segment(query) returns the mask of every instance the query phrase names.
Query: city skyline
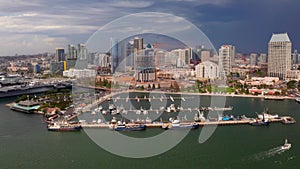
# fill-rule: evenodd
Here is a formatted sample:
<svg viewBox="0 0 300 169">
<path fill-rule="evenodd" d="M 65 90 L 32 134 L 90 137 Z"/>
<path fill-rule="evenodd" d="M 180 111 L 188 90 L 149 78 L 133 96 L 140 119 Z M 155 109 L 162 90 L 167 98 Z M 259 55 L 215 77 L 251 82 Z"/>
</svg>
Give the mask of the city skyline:
<svg viewBox="0 0 300 169">
<path fill-rule="evenodd" d="M 29 2 L 15 0 L 1 2 L 1 8 L 0 19 L 1 23 L 0 34 L 2 38 L 0 52 L 0 56 L 12 56 L 16 54 L 34 54 L 46 52 L 53 52 L 54 48 L 61 47 L 67 49 L 67 44 L 72 44 L 85 43 L 90 36 L 102 26 L 118 18 L 129 14 L 141 12 L 160 12 L 173 14 L 177 16 L 182 17 L 199 27 L 208 37 L 212 42 L 216 49 L 223 44 L 231 44 L 236 46 L 237 52 L 250 53 L 267 53 L 268 47 L 268 41 L 273 33 L 288 33 L 293 43 L 293 49 L 298 49 L 300 45 L 300 39 L 297 38 L 300 34 L 296 20 L 299 12 L 297 8 L 300 2 L 292 1 L 278 1 L 274 2 L 269 0 L 261 2 L 245 1 L 241 2 L 232 0 L 196 1 L 191 0 L 185 1 L 155 1 L 157 0 L 148 1 L 75 1 L 64 0 L 57 2 L 48 2 L 37 0 Z"/>
</svg>

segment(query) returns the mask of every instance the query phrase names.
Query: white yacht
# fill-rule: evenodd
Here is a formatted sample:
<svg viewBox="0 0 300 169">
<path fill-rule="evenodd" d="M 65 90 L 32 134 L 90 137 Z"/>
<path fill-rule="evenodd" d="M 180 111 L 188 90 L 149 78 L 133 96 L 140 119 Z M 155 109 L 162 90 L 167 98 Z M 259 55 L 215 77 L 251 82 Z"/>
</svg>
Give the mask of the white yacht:
<svg viewBox="0 0 300 169">
<path fill-rule="evenodd" d="M 290 149 L 292 145 L 289 143 L 288 143 L 287 139 L 285 139 L 285 143 L 282 147 L 281 145 L 281 150 L 289 150 Z"/>
</svg>

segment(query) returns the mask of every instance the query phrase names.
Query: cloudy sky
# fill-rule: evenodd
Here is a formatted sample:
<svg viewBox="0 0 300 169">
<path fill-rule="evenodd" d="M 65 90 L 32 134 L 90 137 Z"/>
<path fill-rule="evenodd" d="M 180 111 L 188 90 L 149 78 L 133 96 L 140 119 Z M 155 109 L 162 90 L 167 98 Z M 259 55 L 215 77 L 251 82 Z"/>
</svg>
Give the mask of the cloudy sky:
<svg viewBox="0 0 300 169">
<path fill-rule="evenodd" d="M 92 34 L 100 28 L 110 22 L 120 17 L 135 13 L 146 12 L 156 12 L 167 13 L 182 17 L 195 25 L 206 34 L 216 48 L 223 44 L 232 44 L 236 46 L 238 51 L 246 53 L 251 52 L 267 52 L 267 43 L 273 33 L 288 32 L 289 36 L 293 43 L 293 48 L 300 49 L 300 22 L 299 18 L 300 14 L 300 1 L 296 0 L 199 0 L 127 0 L 123 1 L 111 0 L 55 0 L 51 1 L 39 0 L 32 0 L 28 1 L 18 0 L 0 0 L 0 56 L 20 54 L 34 54 L 44 52 L 54 52 L 56 47 L 62 47 L 66 48 L 68 44 L 72 44 L 85 43 Z"/>
</svg>

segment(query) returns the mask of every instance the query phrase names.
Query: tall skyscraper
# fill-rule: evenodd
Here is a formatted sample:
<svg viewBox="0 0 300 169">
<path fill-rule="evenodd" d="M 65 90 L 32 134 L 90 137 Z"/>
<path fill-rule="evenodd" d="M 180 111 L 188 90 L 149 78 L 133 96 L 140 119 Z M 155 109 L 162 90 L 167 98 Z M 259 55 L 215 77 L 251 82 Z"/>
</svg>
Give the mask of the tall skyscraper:
<svg viewBox="0 0 300 169">
<path fill-rule="evenodd" d="M 56 56 L 55 54 L 56 59 L 58 62 L 67 60 L 65 58 L 65 53 L 63 48 L 56 48 Z"/>
<path fill-rule="evenodd" d="M 291 56 L 292 44 L 287 33 L 283 33 L 279 34 L 273 34 L 269 42 L 268 47 L 268 75 L 272 77 L 278 77 L 285 80 L 286 72 L 291 69 L 291 64 L 292 66 L 291 60 Z"/>
<path fill-rule="evenodd" d="M 81 60 L 86 60 L 87 59 L 87 55 L 88 55 L 87 49 L 85 45 L 86 44 L 78 44 L 78 52 L 77 50 L 78 58 Z"/>
<path fill-rule="evenodd" d="M 77 50 L 75 45 L 71 44 L 69 44 L 68 47 L 68 55 L 67 59 L 70 60 L 76 60 L 77 58 Z"/>
<path fill-rule="evenodd" d="M 126 63 L 126 59 L 127 47 L 126 41 L 123 40 L 123 41 L 118 42 L 118 46 L 116 47 L 118 47 L 117 52 L 118 50 L 117 54 L 118 62 L 117 67 L 115 71 L 120 72 L 125 72 Z"/>
<path fill-rule="evenodd" d="M 134 67 L 134 42 L 135 41 L 131 40 L 126 44 L 126 66 Z"/>
<path fill-rule="evenodd" d="M 298 64 L 299 63 L 298 58 L 299 55 L 297 50 L 295 48 L 293 55 L 292 53 L 293 64 Z"/>
<path fill-rule="evenodd" d="M 139 49 L 143 49 L 143 38 L 135 37 L 134 40 L 134 48 Z"/>
<path fill-rule="evenodd" d="M 110 46 L 111 44 L 110 51 L 112 61 L 111 72 L 115 72 L 115 70 L 117 67 L 119 63 L 118 58 L 119 50 L 118 52 L 119 46 L 118 48 L 119 43 L 118 45 L 118 40 L 111 38 L 110 39 Z"/>
<path fill-rule="evenodd" d="M 143 54 L 143 38 L 136 37 L 135 39 L 134 37 L 134 45 L 133 43 L 134 49 L 134 69 L 138 69 L 136 68 L 139 67 L 138 63 L 140 60 L 140 58 Z"/>
<path fill-rule="evenodd" d="M 231 69 L 234 64 L 235 54 L 235 46 L 229 45 L 222 45 L 219 50 L 219 60 L 220 76 L 223 78 L 230 74 Z"/>
</svg>

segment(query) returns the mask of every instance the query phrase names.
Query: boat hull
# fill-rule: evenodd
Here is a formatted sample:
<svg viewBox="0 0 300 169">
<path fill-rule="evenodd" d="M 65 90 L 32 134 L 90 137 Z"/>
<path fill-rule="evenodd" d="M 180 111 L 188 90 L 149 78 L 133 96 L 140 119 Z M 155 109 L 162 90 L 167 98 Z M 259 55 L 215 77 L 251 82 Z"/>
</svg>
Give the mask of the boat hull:
<svg viewBox="0 0 300 169">
<path fill-rule="evenodd" d="M 163 129 L 175 129 L 173 130 L 180 129 L 198 129 L 199 128 L 199 124 L 193 124 L 189 125 L 172 125 L 163 127 Z"/>
<path fill-rule="evenodd" d="M 117 127 L 113 130 L 118 131 L 138 131 L 145 130 L 146 129 L 146 125 L 139 125 L 141 126 L 136 126 L 128 127 L 130 126 L 122 127 Z"/>
<path fill-rule="evenodd" d="M 268 126 L 269 124 L 269 122 L 252 122 L 254 123 L 250 123 L 250 125 L 255 126 Z"/>
<path fill-rule="evenodd" d="M 56 128 L 52 127 L 48 127 L 48 131 L 80 131 L 81 127 L 82 126 L 71 126 L 73 127 L 67 126 L 69 127 L 62 127 Z"/>
</svg>

